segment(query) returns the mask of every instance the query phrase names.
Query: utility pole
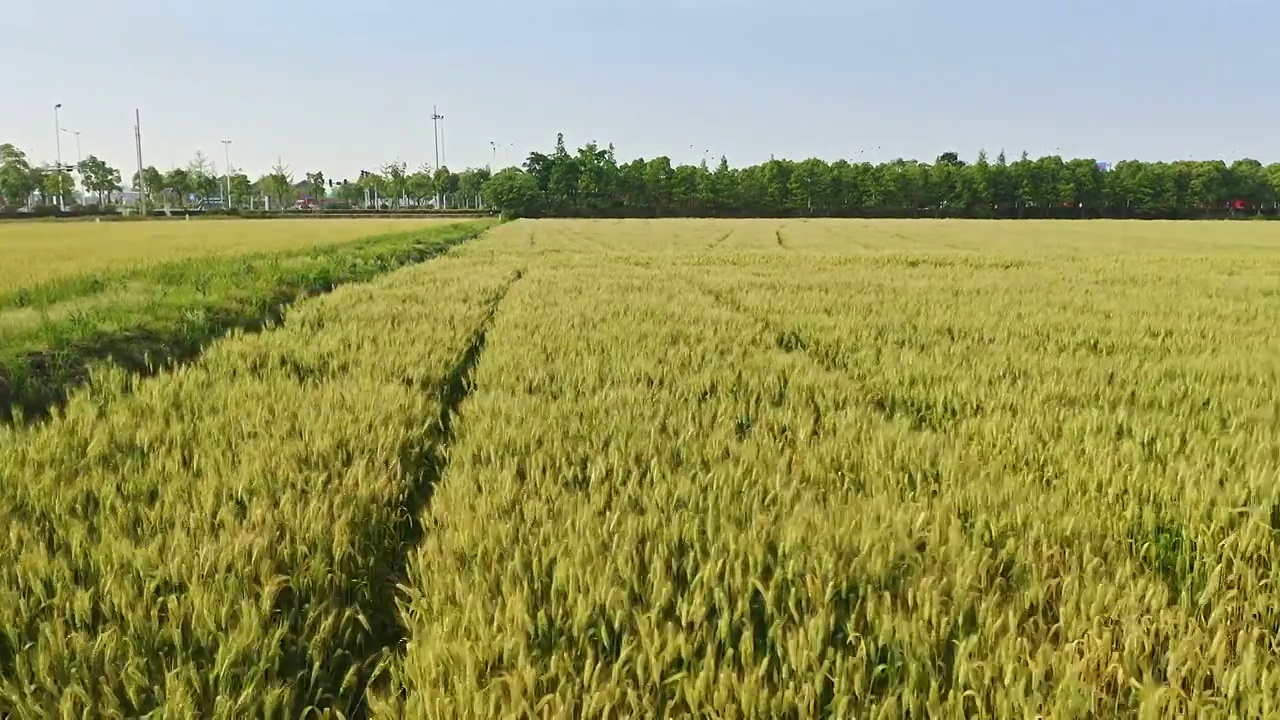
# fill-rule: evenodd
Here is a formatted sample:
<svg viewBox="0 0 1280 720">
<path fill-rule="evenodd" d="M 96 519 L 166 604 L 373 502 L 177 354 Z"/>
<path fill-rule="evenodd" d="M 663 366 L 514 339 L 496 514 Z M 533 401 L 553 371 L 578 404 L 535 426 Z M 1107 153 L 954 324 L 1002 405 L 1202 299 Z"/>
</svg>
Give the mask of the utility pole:
<svg viewBox="0 0 1280 720">
<path fill-rule="evenodd" d="M 147 211 L 147 203 L 146 199 L 147 193 L 146 180 L 143 171 L 143 162 L 141 138 L 140 125 L 140 111 L 135 108 L 135 140 L 137 164 L 138 182 L 138 188 L 134 189 L 138 191 L 138 198 L 141 216 L 146 217 Z"/>
<path fill-rule="evenodd" d="M 439 123 L 444 119 L 443 115 L 439 114 L 437 108 L 433 105 L 433 113 L 431 117 L 433 121 L 433 137 L 435 144 L 435 166 L 437 170 L 441 167 L 441 160 L 440 143 L 441 141 Z"/>
<path fill-rule="evenodd" d="M 229 147 L 233 141 L 229 140 L 221 140 L 224 147 L 224 155 L 226 162 L 225 170 L 226 176 L 225 184 L 226 186 L 226 195 L 224 199 L 224 208 L 230 208 L 231 202 L 231 194 L 230 175 L 232 170 L 229 158 Z"/>
<path fill-rule="evenodd" d="M 62 106 L 62 102 L 54 105 L 55 125 L 56 155 L 56 162 L 59 181 L 59 204 L 60 210 L 65 212 L 66 209 L 63 191 L 63 168 L 61 158 L 60 143 L 61 127 L 59 110 Z"/>
<path fill-rule="evenodd" d="M 438 112 L 437 107 L 433 105 L 433 112 L 431 118 L 433 122 L 433 137 L 435 144 L 435 172 L 438 172 L 441 167 L 441 150 L 442 134 L 440 124 L 443 120 L 444 116 Z M 441 194 L 437 187 L 435 198 L 435 206 L 439 210 L 441 199 Z"/>
</svg>

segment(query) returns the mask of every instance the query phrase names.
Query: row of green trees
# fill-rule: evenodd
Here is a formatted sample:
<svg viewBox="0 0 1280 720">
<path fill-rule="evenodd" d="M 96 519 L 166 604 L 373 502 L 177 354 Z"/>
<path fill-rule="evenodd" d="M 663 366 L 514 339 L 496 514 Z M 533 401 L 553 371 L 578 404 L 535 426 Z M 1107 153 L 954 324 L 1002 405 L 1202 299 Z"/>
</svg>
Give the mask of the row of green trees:
<svg viewBox="0 0 1280 720">
<path fill-rule="evenodd" d="M 21 206 L 36 198 L 36 203 L 53 205 L 70 200 L 76 189 L 76 182 L 70 171 L 74 170 L 79 175 L 81 187 L 86 194 L 94 194 L 99 205 L 110 203 L 114 195 L 122 191 L 120 172 L 92 154 L 74 166 L 56 167 L 42 167 L 31 164 L 24 153 L 13 145 L 0 143 L 0 206 Z"/>
<path fill-rule="evenodd" d="M 551 153 L 531 152 L 522 167 L 506 169 L 494 176 L 485 168 L 454 171 L 424 167 L 412 171 L 402 162 L 389 163 L 352 179 L 329 179 L 321 172 L 307 172 L 299 179 L 280 162 L 255 181 L 242 173 L 220 176 L 200 152 L 187 166 L 162 171 L 150 166 L 131 178 L 131 187 L 146 187 L 150 207 L 189 208 L 216 197 L 237 208 L 290 207 L 299 197 L 336 207 L 490 207 L 512 216 L 792 216 L 1085 217 L 1195 217 L 1275 215 L 1280 204 L 1280 163 L 1265 166 L 1255 160 L 1154 162 L 1123 161 L 1108 169 L 1091 159 L 1031 158 L 1025 153 L 1010 162 L 1002 151 L 993 160 L 983 151 L 972 163 L 946 152 L 931 163 L 900 159 L 884 163 L 773 160 L 757 165 L 731 169 L 723 156 L 716 167 L 674 164 L 667 157 L 618 163 L 613 147 L 589 143 L 571 154 L 560 135 Z M 6 206 L 55 203 L 75 187 L 68 171 L 34 166 L 14 145 L 0 145 L 0 198 Z M 76 168 L 84 190 L 106 204 L 121 190 L 120 173 L 92 155 Z"/>
<path fill-rule="evenodd" d="M 368 170 L 355 179 L 334 179 L 317 170 L 296 177 L 288 166 L 278 162 L 263 176 L 254 180 L 242 173 L 234 173 L 228 178 L 210 173 L 205 158 L 199 152 L 186 168 L 174 168 L 165 172 L 152 168 L 143 169 L 141 181 L 134 172 L 133 187 L 146 187 L 151 206 L 179 206 L 227 197 L 227 206 L 240 209 L 288 208 L 301 199 L 336 208 L 379 208 L 383 209 L 424 208 L 438 201 L 465 196 L 469 199 L 479 199 L 481 186 L 489 179 L 489 170 L 483 169 L 454 173 L 446 167 L 433 171 L 423 167 L 412 172 L 402 163 L 390 163 L 376 170 Z"/>
<path fill-rule="evenodd" d="M 288 166 L 278 163 L 256 180 L 241 172 L 219 173 L 205 155 L 199 153 L 185 166 L 162 171 L 152 165 L 130 176 L 130 188 L 144 188 L 149 207 L 183 209 L 203 206 L 214 199 L 231 208 L 252 209 L 292 207 L 299 198 L 334 207 L 398 209 L 408 207 L 479 207 L 484 186 L 491 176 L 488 168 L 470 169 L 457 173 L 443 167 L 433 170 L 425 166 L 411 172 L 403 162 L 390 163 L 350 180 L 327 178 L 322 171 L 307 172 L 296 178 Z M 73 168 L 42 167 L 29 161 L 26 154 L 10 143 L 0 145 L 0 209 L 33 206 L 57 206 L 61 197 L 70 206 L 76 186 L 75 170 L 86 193 L 93 193 L 98 205 L 110 205 L 122 190 L 120 171 L 91 155 Z"/>
<path fill-rule="evenodd" d="M 203 153 L 198 152 L 185 167 L 174 167 L 164 172 L 153 166 L 144 167 L 141 177 L 135 172 L 131 177 L 131 187 L 144 189 L 149 207 L 183 209 L 204 205 L 213 199 L 229 207 L 244 208 L 285 207 L 294 203 L 304 183 L 296 182 L 290 169 L 279 162 L 267 173 L 254 180 L 242 172 L 217 173 L 213 165 Z"/>
<path fill-rule="evenodd" d="M 376 170 L 362 172 L 355 180 L 328 178 L 322 171 L 306 172 L 298 179 L 287 165 L 278 163 L 255 181 L 242 173 L 233 173 L 230 178 L 215 176 L 204 170 L 202 155 L 198 155 L 187 167 L 161 172 L 153 167 L 145 169 L 141 185 L 135 173 L 133 186 L 148 188 L 153 208 L 175 202 L 200 202 L 206 199 L 227 197 L 228 206 L 238 208 L 255 208 L 267 203 L 273 208 L 291 207 L 300 198 L 331 207 L 399 209 L 411 207 L 426 207 L 436 204 L 478 204 L 483 184 L 490 178 L 488 169 L 469 169 L 457 174 L 444 166 L 433 172 L 426 166 L 410 173 L 405 163 L 390 163 Z"/>
<path fill-rule="evenodd" d="M 1011 162 L 1002 151 L 993 159 L 982 151 L 972 163 L 946 152 L 931 163 L 900 159 L 880 164 L 813 159 L 794 161 L 773 159 L 758 165 L 732 169 L 723 157 L 714 169 L 706 165 L 674 165 L 667 157 L 618 163 L 613 146 L 601 147 L 592 142 L 570 154 L 560 136 L 552 153 L 532 153 L 522 167 L 497 173 L 484 192 L 488 204 L 511 216 L 677 216 L 700 215 L 752 216 L 1063 217 L 1205 217 L 1275 213 L 1280 197 L 1280 164 L 1264 166 L 1256 160 L 1155 162 L 1123 161 L 1108 169 L 1092 159 L 1031 158 L 1025 153 Z"/>
<path fill-rule="evenodd" d="M 404 162 L 392 162 L 372 171 L 364 171 L 355 181 L 347 180 L 335 181 L 330 188 L 333 198 L 357 207 L 364 206 L 370 202 L 379 207 L 399 208 L 437 205 L 447 207 L 478 207 L 485 183 L 491 178 L 489 168 L 469 168 L 460 173 L 451 171 L 447 166 L 433 170 L 425 165 L 411 172 Z"/>
</svg>

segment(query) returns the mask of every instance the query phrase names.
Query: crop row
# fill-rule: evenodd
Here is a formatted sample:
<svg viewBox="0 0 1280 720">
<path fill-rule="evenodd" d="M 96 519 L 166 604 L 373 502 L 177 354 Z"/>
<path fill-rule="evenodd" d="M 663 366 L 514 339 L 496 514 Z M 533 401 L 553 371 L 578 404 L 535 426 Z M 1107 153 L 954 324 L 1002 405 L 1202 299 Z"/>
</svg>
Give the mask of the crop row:
<svg viewBox="0 0 1280 720">
<path fill-rule="evenodd" d="M 28 718 L 55 715 L 214 717 L 299 716 L 308 706 L 355 712 L 367 682 L 400 636 L 393 595 L 404 546 L 413 540 L 415 507 L 424 500 L 441 419 L 448 416 L 458 369 L 494 305 L 512 281 L 512 268 L 447 257 L 367 285 L 348 287 L 290 310 L 283 328 L 219 341 L 194 364 L 143 382 L 117 371 L 104 374 L 51 422 L 35 428 L 0 430 L 0 619 L 0 709 Z"/>
<path fill-rule="evenodd" d="M 533 256 L 525 278 L 502 305 L 451 448 L 449 470 L 424 519 L 427 538 L 411 557 L 405 657 L 371 707 L 388 717 L 622 716 L 847 717 L 1165 714 L 1268 717 L 1279 696 L 1280 438 L 1275 328 L 1266 323 L 1276 304 L 1242 255 L 1201 260 L 1193 266 L 1138 257 L 1122 244 L 1094 259 L 996 251 L 973 239 L 974 252 L 801 254 L 764 243 L 747 255 L 706 249 L 725 232 L 640 236 L 630 227 L 551 222 L 473 248 Z M 816 242 L 794 227 L 794 248 Z M 635 243 L 609 244 L 629 231 Z"/>
</svg>

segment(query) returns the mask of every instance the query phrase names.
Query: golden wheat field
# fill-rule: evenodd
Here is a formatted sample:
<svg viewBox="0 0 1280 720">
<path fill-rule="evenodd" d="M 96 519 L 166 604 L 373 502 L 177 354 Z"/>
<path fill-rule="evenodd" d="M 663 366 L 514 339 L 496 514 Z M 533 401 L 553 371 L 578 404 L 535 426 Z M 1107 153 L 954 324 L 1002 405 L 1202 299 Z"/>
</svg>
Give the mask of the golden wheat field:
<svg viewBox="0 0 1280 720">
<path fill-rule="evenodd" d="M 47 424 L 0 432 L 0 708 L 17 716 L 454 718 L 1275 717 L 1280 708 L 1280 227 L 1261 223 L 684 221 L 516 221 L 436 259 L 296 306 L 278 329 L 223 339 L 190 366 L 143 381 L 107 372 Z"/>
<path fill-rule="evenodd" d="M 457 219 L 433 218 L 391 219 L 364 218 L 312 220 L 177 220 L 146 222 L 0 222 L 0 294 L 70 276 L 109 271 L 129 270 L 165 262 L 213 256 L 229 256 L 287 250 L 345 242 L 369 236 L 455 222 Z"/>
</svg>

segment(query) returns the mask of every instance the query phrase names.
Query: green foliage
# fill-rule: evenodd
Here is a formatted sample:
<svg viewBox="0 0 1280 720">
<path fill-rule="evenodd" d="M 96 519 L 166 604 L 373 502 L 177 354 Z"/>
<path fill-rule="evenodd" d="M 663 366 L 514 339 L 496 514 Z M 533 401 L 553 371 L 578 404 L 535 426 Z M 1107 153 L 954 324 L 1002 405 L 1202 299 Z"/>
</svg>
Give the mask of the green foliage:
<svg viewBox="0 0 1280 720">
<path fill-rule="evenodd" d="M 848 217 L 1087 218 L 1176 218 L 1280 217 L 1280 163 L 1265 166 L 1253 159 L 1167 162 L 1121 161 L 1108 172 L 1091 158 L 1032 157 L 1024 152 L 1012 163 L 1001 150 L 993 163 L 983 150 L 971 164 L 952 151 L 939 155 L 932 164 L 899 158 L 880 163 L 810 158 L 798 161 L 772 158 L 761 165 L 731 168 L 723 156 L 714 170 L 705 157 L 697 164 L 675 164 L 668 156 L 618 163 L 614 147 L 590 142 L 571 153 L 561 133 L 551 153 L 531 152 L 521 168 L 533 178 L 539 198 L 529 197 L 524 185 L 498 190 L 508 206 L 485 202 L 507 216 L 597 217 L 710 216 L 759 217 L 823 216 Z M 246 188 L 246 177 L 230 193 L 241 205 L 250 194 L 269 197 L 275 210 L 291 206 L 299 191 L 318 199 L 330 195 L 354 207 L 366 207 L 366 192 L 387 207 L 425 206 L 438 199 L 451 207 L 471 207 L 476 197 L 485 197 L 491 169 L 453 170 L 423 167 L 412 173 L 398 160 L 349 182 L 336 182 L 331 193 L 323 172 L 307 173 L 305 181 L 296 185 L 289 169 L 281 164 Z M 151 204 L 187 208 L 189 197 L 204 198 L 219 194 L 219 179 L 211 174 L 209 161 L 199 152 L 189 165 L 162 174 L 149 167 L 147 181 Z M 49 202 L 45 178 L 11 144 L 0 156 L 0 194 L 8 205 L 21 205 L 34 192 L 44 190 L 40 202 Z M 119 172 L 94 169 L 91 192 L 107 196 L 119 190 Z"/>
<path fill-rule="evenodd" d="M 46 197 L 55 198 L 59 196 L 63 196 L 70 197 L 75 185 L 74 180 L 70 174 L 65 171 L 54 170 L 43 174 L 41 189 Z"/>
<path fill-rule="evenodd" d="M 173 202 L 178 207 L 185 208 L 188 204 L 188 198 L 194 191 L 194 183 L 191 175 L 186 168 L 174 168 L 164 174 L 158 194 L 164 199 L 166 206 Z M 153 194 L 158 191 L 152 190 Z"/>
<path fill-rule="evenodd" d="M 11 144 L 2 144 L 0 148 L 0 200 L 5 205 L 17 207 L 25 204 L 29 196 L 43 184 L 33 175 L 33 170 L 24 153 Z"/>
<path fill-rule="evenodd" d="M 109 202 L 111 194 L 121 190 L 121 176 L 119 171 L 93 155 L 90 155 L 78 164 L 77 170 L 81 176 L 84 190 L 88 193 L 94 193 L 98 195 L 98 204 L 103 205 Z"/>
<path fill-rule="evenodd" d="M 507 218 L 536 217 L 542 212 L 542 204 L 543 194 L 539 192 L 536 180 L 529 174 L 515 168 L 509 168 L 498 173 L 483 186 L 483 197 L 486 205 L 497 209 Z"/>
<path fill-rule="evenodd" d="M 293 177 L 288 167 L 278 162 L 269 174 L 262 177 L 259 181 L 262 192 L 274 201 L 274 207 L 278 210 L 287 206 L 292 202 L 293 186 Z"/>
<path fill-rule="evenodd" d="M 456 184 L 457 192 L 465 198 L 481 197 L 485 186 L 491 178 L 491 172 L 488 168 L 466 169 L 458 175 L 458 180 Z"/>
<path fill-rule="evenodd" d="M 458 191 L 459 179 L 457 174 L 452 172 L 446 167 L 440 167 L 433 174 L 433 182 L 439 193 L 451 193 Z"/>
<path fill-rule="evenodd" d="M 241 173 L 237 173 L 230 176 L 230 206 L 237 207 L 245 206 L 253 192 L 251 182 L 245 174 Z"/>
<path fill-rule="evenodd" d="M 408 184 L 407 165 L 402 162 L 392 162 L 383 167 L 381 177 L 382 181 L 379 185 L 379 191 L 388 202 L 391 207 L 399 207 L 404 197 L 407 193 Z"/>
<path fill-rule="evenodd" d="M 326 197 L 326 189 L 324 173 L 318 171 L 313 173 L 311 172 L 306 173 L 306 182 L 308 187 L 308 191 L 312 199 L 318 201 Z"/>
<path fill-rule="evenodd" d="M 603 150 L 593 142 L 570 154 L 561 134 L 552 153 L 530 153 L 523 168 L 534 180 L 541 198 L 534 203 L 519 195 L 522 208 L 538 206 L 540 215 L 578 217 L 717 216 L 851 216 L 1073 218 L 1112 217 L 1228 217 L 1240 214 L 1280 214 L 1280 165 L 1265 167 L 1250 159 L 1233 163 L 1188 161 L 1169 163 L 1123 162 L 1107 173 L 1093 159 L 1030 158 L 1026 153 L 1010 164 L 1002 151 L 994 164 L 988 162 L 984 151 L 972 165 L 953 152 L 943 153 L 932 165 L 900 158 L 876 165 L 866 162 L 772 159 L 760 165 L 731 169 L 723 158 L 714 172 L 703 161 L 697 165 L 674 165 L 668 157 L 617 164 L 612 147 Z M 1236 210 L 1235 201 L 1245 202 L 1245 210 Z"/>
</svg>

